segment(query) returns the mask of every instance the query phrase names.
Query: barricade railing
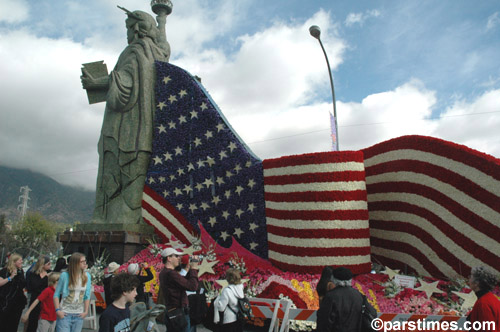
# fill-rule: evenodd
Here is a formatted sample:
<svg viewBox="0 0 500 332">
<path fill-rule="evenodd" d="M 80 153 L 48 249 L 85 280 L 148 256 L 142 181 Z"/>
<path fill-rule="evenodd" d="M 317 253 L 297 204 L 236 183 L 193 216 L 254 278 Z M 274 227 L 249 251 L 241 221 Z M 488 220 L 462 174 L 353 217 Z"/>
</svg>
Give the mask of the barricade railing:
<svg viewBox="0 0 500 332">
<path fill-rule="evenodd" d="M 280 328 L 279 319 L 284 320 L 283 319 L 290 308 L 290 301 L 286 300 L 273 299 L 259 298 L 249 298 L 249 299 L 254 317 L 267 319 L 271 319 L 270 327 L 269 328 L 269 332 L 278 332 Z"/>
</svg>

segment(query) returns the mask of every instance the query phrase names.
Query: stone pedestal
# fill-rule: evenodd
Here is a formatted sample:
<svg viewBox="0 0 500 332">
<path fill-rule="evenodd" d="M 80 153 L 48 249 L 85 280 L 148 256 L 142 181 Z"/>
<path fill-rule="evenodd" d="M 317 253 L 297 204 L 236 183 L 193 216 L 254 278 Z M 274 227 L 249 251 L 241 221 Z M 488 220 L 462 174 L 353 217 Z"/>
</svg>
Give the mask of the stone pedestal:
<svg viewBox="0 0 500 332">
<path fill-rule="evenodd" d="M 74 231 L 67 231 L 58 234 L 58 241 L 62 243 L 64 250 L 64 255 L 68 255 L 74 252 L 80 252 L 86 255 L 90 265 L 97 258 L 105 251 L 109 255 L 108 262 L 116 262 L 119 264 L 123 264 L 149 244 L 148 240 L 156 240 L 156 236 L 151 226 L 139 224 L 91 224 L 79 224 Z"/>
</svg>

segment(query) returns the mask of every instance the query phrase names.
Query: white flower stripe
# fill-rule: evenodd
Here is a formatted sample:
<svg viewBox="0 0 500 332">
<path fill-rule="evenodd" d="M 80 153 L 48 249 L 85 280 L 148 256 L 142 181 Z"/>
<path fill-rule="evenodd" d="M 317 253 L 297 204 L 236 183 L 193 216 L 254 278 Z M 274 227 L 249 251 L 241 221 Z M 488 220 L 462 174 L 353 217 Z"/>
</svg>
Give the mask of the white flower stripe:
<svg viewBox="0 0 500 332">
<path fill-rule="evenodd" d="M 451 198 L 462 206 L 465 206 L 474 213 L 500 227 L 500 214 L 486 205 L 452 186 L 437 179 L 421 173 L 407 172 L 390 172 L 382 174 L 368 177 L 367 182 L 368 185 L 377 183 L 390 182 L 410 182 L 427 186 L 440 192 L 446 196 Z"/>
<path fill-rule="evenodd" d="M 369 223 L 368 220 L 282 220 L 274 218 L 268 217 L 266 219 L 268 225 L 281 227 L 293 229 L 317 229 L 320 233 L 321 229 L 365 229 L 369 227 Z"/>
<path fill-rule="evenodd" d="M 348 201 L 320 202 L 280 202 L 266 201 L 266 208 L 269 208 L 277 210 L 290 211 L 294 211 L 298 210 L 305 211 L 310 211 L 325 210 L 329 211 L 342 210 L 367 210 L 367 201 Z"/>
<path fill-rule="evenodd" d="M 450 253 L 469 266 L 483 265 L 487 265 L 475 257 L 471 253 L 464 249 L 453 240 L 448 237 L 429 221 L 416 215 L 409 213 L 394 211 L 370 211 L 370 220 L 376 220 L 392 222 L 405 222 L 421 228 L 433 236 L 443 247 L 447 248 Z M 374 231 L 384 232 L 385 231 L 372 228 L 370 229 L 371 235 L 374 236 Z M 456 275 L 455 271 L 452 275 Z"/>
<path fill-rule="evenodd" d="M 457 273 L 453 268 L 440 258 L 438 254 L 430 247 L 417 237 L 409 233 L 389 231 L 385 230 L 375 229 L 372 228 L 370 231 L 372 237 L 392 241 L 396 240 L 400 242 L 406 243 L 416 248 L 430 260 L 443 274 L 448 275 L 453 275 Z"/>
<path fill-rule="evenodd" d="M 500 197 L 500 182 L 489 175 L 477 169 L 467 165 L 445 157 L 427 152 L 409 149 L 400 149 L 391 151 L 377 155 L 365 160 L 365 167 L 367 168 L 386 162 L 396 160 L 414 160 L 421 161 L 436 165 L 452 171 L 466 178 L 482 187 L 484 189 Z"/>
<path fill-rule="evenodd" d="M 407 265 L 413 268 L 419 275 L 424 276 L 431 276 L 431 274 L 423 267 L 421 263 L 412 256 L 403 252 L 377 247 L 372 245 L 371 248 L 372 255 L 377 255 L 385 257 L 401 262 L 401 265 Z"/>
<path fill-rule="evenodd" d="M 353 239 L 342 239 L 320 238 L 309 239 L 288 237 L 284 237 L 270 233 L 268 235 L 268 242 L 288 246 L 292 245 L 297 247 L 310 248 L 332 248 L 355 247 L 370 247 L 370 242 L 369 238 Z M 297 254 L 298 255 L 302 254 L 299 251 Z"/>
<path fill-rule="evenodd" d="M 269 258 L 283 263 L 296 265 L 303 266 L 316 266 L 337 265 L 341 265 L 345 266 L 363 264 L 370 262 L 370 255 L 337 256 L 320 256 L 314 257 L 292 256 L 284 254 L 269 250 Z"/>
<path fill-rule="evenodd" d="M 366 181 L 340 181 L 338 182 L 322 182 L 299 184 L 273 185 L 265 185 L 264 188 L 265 192 L 274 193 L 306 192 L 314 191 L 318 192 L 325 191 L 331 191 L 342 190 L 347 191 L 366 190 Z"/>
<path fill-rule="evenodd" d="M 368 194 L 368 202 L 376 202 L 391 201 L 402 202 L 412 204 L 431 211 L 454 228 L 478 244 L 496 255 L 500 252 L 500 242 L 489 237 L 485 234 L 476 230 L 469 225 L 458 218 L 445 208 L 435 202 L 420 195 L 408 193 L 404 194 L 400 193 L 385 193 L 381 194 Z M 495 233 L 490 235 L 495 236 Z"/>
<path fill-rule="evenodd" d="M 175 228 L 184 235 L 186 239 L 190 239 L 193 237 L 192 236 L 189 231 L 185 228 L 179 220 L 175 217 L 165 208 L 144 192 L 143 195 L 143 200 L 147 203 L 154 209 L 168 220 L 172 225 Z M 146 211 L 147 210 L 143 209 L 143 214 L 145 210 Z M 155 219 L 158 223 L 159 221 Z"/>
<path fill-rule="evenodd" d="M 341 163 L 334 163 L 312 164 L 296 166 L 288 166 L 266 169 L 264 169 L 264 177 L 271 176 L 292 175 L 296 174 L 319 173 L 343 172 L 346 171 L 364 171 L 365 167 L 363 162 L 345 162 Z"/>
</svg>

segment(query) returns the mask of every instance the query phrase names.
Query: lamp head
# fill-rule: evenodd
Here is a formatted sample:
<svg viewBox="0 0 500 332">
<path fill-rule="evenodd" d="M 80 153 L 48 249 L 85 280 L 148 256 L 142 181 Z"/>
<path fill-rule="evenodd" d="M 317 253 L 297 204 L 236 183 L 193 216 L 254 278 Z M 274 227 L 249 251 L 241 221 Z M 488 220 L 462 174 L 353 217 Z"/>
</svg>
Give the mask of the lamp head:
<svg viewBox="0 0 500 332">
<path fill-rule="evenodd" d="M 321 32 L 320 28 L 318 26 L 314 25 L 309 28 L 310 35 L 319 40 Z"/>
</svg>

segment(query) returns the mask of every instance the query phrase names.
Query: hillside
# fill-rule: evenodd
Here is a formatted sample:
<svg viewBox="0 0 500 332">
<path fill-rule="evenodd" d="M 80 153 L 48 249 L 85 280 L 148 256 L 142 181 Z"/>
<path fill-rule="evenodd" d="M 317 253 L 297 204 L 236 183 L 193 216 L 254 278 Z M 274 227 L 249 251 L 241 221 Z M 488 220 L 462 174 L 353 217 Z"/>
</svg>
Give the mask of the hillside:
<svg viewBox="0 0 500 332">
<path fill-rule="evenodd" d="M 71 223 L 78 221 L 84 223 L 89 221 L 92 214 L 95 197 L 95 192 L 87 191 L 63 185 L 44 175 L 27 170 L 16 169 L 0 166 L 0 214 L 6 214 L 7 218 L 11 220 L 16 220 L 18 216 L 17 206 L 21 203 L 18 199 L 20 195 L 20 187 L 28 185 L 31 190 L 28 205 L 28 211 L 41 213 L 47 219 L 58 222 Z"/>
</svg>

